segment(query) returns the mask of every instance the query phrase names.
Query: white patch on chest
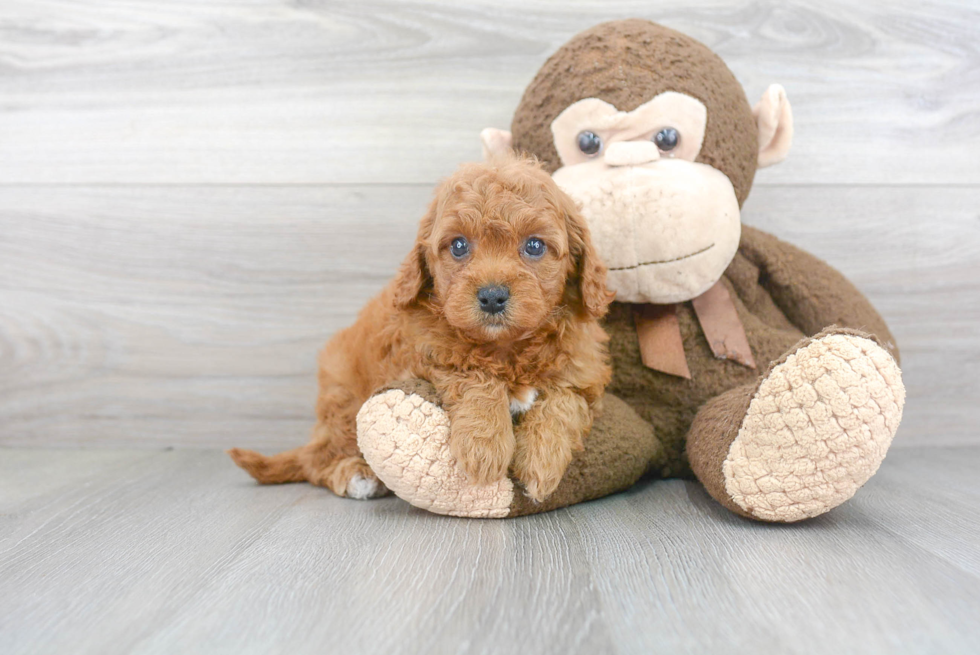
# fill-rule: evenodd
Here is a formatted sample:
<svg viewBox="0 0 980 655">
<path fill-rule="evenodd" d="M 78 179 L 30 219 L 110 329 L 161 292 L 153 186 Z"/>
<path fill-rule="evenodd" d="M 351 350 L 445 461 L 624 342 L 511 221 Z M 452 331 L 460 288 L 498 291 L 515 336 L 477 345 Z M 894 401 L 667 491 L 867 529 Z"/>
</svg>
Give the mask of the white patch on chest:
<svg viewBox="0 0 980 655">
<path fill-rule="evenodd" d="M 531 387 L 521 387 L 510 394 L 510 413 L 514 416 L 527 412 L 533 404 L 537 397 L 538 393 L 536 389 Z"/>
</svg>

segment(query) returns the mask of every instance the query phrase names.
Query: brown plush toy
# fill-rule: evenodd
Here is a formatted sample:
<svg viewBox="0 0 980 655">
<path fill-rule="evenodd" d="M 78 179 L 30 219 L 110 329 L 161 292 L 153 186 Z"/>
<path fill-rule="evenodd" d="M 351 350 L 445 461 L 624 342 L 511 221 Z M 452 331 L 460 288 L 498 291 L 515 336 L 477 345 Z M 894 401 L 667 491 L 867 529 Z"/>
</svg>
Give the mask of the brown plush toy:
<svg viewBox="0 0 980 655">
<path fill-rule="evenodd" d="M 617 294 L 605 323 L 615 372 L 601 414 L 554 495 L 537 505 L 509 478 L 481 488 L 468 484 L 448 452 L 449 423 L 430 384 L 416 379 L 384 389 L 365 403 L 358 418 L 359 445 L 368 463 L 391 490 L 412 504 L 438 513 L 475 517 L 507 517 L 549 510 L 624 490 L 648 473 L 666 477 L 696 476 L 713 497 L 735 513 L 760 520 L 788 522 L 816 516 L 846 501 L 877 471 L 900 422 L 905 398 L 896 348 L 885 322 L 854 286 L 821 260 L 764 232 L 740 225 L 740 208 L 750 189 L 756 168 L 783 160 L 793 136 L 791 110 L 781 87 L 771 86 L 753 110 L 733 74 L 710 49 L 686 36 L 642 19 L 604 23 L 576 36 L 548 60 L 527 89 L 513 119 L 512 132 L 485 130 L 482 136 L 487 153 L 509 148 L 536 156 L 583 209 L 599 253 L 609 268 L 609 289 Z"/>
</svg>

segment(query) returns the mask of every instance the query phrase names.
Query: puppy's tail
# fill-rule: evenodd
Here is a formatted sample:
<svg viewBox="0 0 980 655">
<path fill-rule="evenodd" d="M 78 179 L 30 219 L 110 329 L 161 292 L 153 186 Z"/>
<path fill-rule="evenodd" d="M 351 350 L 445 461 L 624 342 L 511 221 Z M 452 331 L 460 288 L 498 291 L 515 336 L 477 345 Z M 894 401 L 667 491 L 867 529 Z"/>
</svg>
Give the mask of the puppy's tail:
<svg viewBox="0 0 980 655">
<path fill-rule="evenodd" d="M 233 448 L 226 451 L 235 463 L 247 472 L 261 484 L 275 484 L 306 481 L 307 477 L 300 462 L 300 455 L 306 446 L 270 456 L 265 456 L 250 450 Z"/>
</svg>

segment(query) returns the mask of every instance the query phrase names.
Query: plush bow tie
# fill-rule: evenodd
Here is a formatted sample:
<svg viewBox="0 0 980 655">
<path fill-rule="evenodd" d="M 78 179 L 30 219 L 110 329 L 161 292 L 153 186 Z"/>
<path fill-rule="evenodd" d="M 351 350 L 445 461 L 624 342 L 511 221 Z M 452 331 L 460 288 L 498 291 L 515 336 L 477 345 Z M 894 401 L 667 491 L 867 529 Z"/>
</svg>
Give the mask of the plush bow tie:
<svg viewBox="0 0 980 655">
<path fill-rule="evenodd" d="M 677 313 L 677 305 L 635 304 L 633 308 L 634 318 L 640 346 L 642 361 L 648 368 L 691 380 L 691 374 L 687 364 Z M 720 359 L 730 359 L 752 369 L 756 367 L 743 326 L 731 297 L 725 286 L 719 280 L 706 292 L 691 301 L 700 325 L 715 356 Z"/>
</svg>

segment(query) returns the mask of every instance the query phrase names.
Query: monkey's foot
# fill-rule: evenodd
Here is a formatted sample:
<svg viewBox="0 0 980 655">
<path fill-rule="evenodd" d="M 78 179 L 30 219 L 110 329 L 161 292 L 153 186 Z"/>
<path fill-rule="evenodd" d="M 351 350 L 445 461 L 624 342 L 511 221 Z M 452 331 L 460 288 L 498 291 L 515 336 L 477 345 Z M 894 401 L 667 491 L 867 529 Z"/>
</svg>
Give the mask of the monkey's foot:
<svg viewBox="0 0 980 655">
<path fill-rule="evenodd" d="M 430 387 L 414 389 L 393 388 L 381 392 L 370 398 L 361 408 L 357 417 L 358 445 L 366 461 L 385 485 L 399 497 L 415 506 L 435 513 L 461 517 L 500 518 L 508 516 L 514 496 L 514 483 L 506 477 L 489 485 L 477 486 L 469 483 L 449 451 L 449 418 L 438 404 Z"/>
<path fill-rule="evenodd" d="M 900 368 L 890 354 L 871 339 L 846 332 L 830 331 L 814 338 L 773 367 L 753 395 L 740 428 L 721 466 L 725 490 L 736 506 L 755 519 L 789 522 L 820 515 L 846 501 L 877 472 L 901 420 L 905 395 Z"/>
</svg>

